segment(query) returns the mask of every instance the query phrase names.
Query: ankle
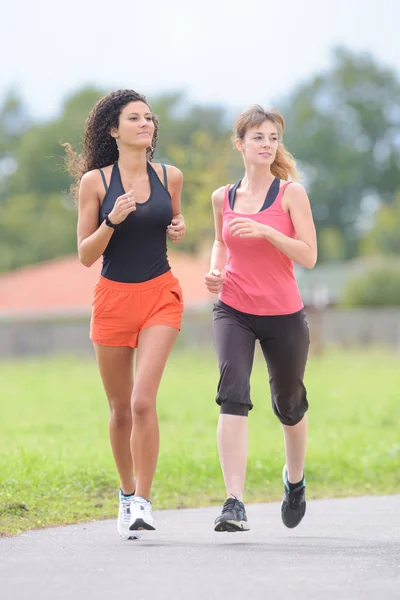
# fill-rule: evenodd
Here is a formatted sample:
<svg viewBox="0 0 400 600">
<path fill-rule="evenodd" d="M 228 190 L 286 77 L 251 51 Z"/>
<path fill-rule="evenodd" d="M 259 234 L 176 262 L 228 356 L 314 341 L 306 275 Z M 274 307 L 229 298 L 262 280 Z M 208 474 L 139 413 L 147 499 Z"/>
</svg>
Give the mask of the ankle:
<svg viewBox="0 0 400 600">
<path fill-rule="evenodd" d="M 237 495 L 232 493 L 228 493 L 227 498 L 229 499 L 233 499 L 238 500 L 238 501 L 243 503 L 243 494 L 237 494 Z"/>
<path fill-rule="evenodd" d="M 150 495 L 142 496 L 144 495 L 135 494 L 135 499 L 139 500 L 143 500 L 151 504 Z"/>
<path fill-rule="evenodd" d="M 133 492 L 127 493 L 121 488 L 120 489 L 120 494 L 122 498 L 127 498 L 131 497 L 135 495 L 135 489 Z"/>
<path fill-rule="evenodd" d="M 131 496 L 135 494 L 136 492 L 136 481 L 134 478 L 133 481 L 129 482 L 126 486 L 124 485 L 120 484 L 120 490 L 122 495 L 125 496 Z"/>
</svg>

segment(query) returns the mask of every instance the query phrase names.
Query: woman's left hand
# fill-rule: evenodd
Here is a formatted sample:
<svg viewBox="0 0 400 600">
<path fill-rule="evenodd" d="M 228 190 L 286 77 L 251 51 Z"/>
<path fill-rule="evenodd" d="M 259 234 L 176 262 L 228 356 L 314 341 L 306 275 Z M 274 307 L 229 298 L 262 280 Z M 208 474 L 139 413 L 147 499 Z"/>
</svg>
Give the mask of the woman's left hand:
<svg viewBox="0 0 400 600">
<path fill-rule="evenodd" d="M 238 236 L 242 238 L 265 238 L 268 230 L 268 226 L 259 223 L 249 218 L 236 217 L 229 223 L 230 231 L 232 236 Z"/>
<path fill-rule="evenodd" d="M 179 215 L 171 221 L 171 224 L 167 228 L 167 234 L 169 239 L 174 243 L 179 243 L 183 238 L 186 232 L 186 228 L 185 223 L 183 217 Z"/>
</svg>

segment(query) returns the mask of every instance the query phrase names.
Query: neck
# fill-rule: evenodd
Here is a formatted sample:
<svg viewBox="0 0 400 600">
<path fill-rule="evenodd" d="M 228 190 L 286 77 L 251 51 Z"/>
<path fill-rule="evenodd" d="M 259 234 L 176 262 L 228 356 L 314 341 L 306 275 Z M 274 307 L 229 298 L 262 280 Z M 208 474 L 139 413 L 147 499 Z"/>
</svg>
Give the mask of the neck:
<svg viewBox="0 0 400 600">
<path fill-rule="evenodd" d="M 245 175 L 242 181 L 241 187 L 246 189 L 252 194 L 256 194 L 265 190 L 272 182 L 275 177 L 271 172 L 270 165 L 246 165 L 246 170 Z"/>
<path fill-rule="evenodd" d="M 137 150 L 128 148 L 120 148 L 119 154 L 118 163 L 123 172 L 128 176 L 132 178 L 141 175 L 145 172 L 147 172 L 147 163 L 146 152 L 142 150 Z"/>
</svg>

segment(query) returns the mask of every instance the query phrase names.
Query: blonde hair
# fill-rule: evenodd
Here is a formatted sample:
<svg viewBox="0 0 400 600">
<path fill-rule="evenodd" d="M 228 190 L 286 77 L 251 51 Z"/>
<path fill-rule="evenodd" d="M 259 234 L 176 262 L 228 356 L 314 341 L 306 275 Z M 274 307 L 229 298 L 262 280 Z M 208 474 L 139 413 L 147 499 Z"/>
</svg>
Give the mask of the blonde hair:
<svg viewBox="0 0 400 600">
<path fill-rule="evenodd" d="M 277 128 L 279 143 L 274 162 L 271 166 L 271 171 L 274 176 L 287 181 L 290 178 L 298 181 L 300 177 L 296 169 L 296 162 L 294 158 L 284 145 L 282 140 L 285 126 L 283 117 L 278 109 L 265 110 L 259 105 L 251 105 L 246 109 L 236 118 L 233 129 L 235 140 L 243 140 L 248 129 L 254 128 L 259 126 L 267 120 L 273 122 Z"/>
</svg>

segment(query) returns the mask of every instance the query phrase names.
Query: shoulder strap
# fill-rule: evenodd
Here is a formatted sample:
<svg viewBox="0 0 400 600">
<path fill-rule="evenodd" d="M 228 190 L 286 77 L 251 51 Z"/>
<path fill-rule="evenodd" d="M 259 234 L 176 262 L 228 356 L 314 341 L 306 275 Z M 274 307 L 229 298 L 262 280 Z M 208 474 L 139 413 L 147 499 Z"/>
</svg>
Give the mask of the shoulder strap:
<svg viewBox="0 0 400 600">
<path fill-rule="evenodd" d="M 240 180 L 232 186 L 229 190 L 229 205 L 232 211 L 234 210 L 234 207 L 236 192 L 241 182 L 241 180 Z"/>
<path fill-rule="evenodd" d="M 229 193 L 231 188 L 231 184 L 229 184 L 225 186 L 224 199 L 222 212 L 224 213 L 225 211 L 229 206 Z"/>
<path fill-rule="evenodd" d="M 294 182 L 290 181 L 287 181 L 289 182 L 285 182 L 280 188 L 277 200 L 279 206 L 281 210 L 283 210 L 282 201 L 284 193 L 288 186 L 292 183 Z M 287 214 L 285 210 L 284 212 Z"/>
<path fill-rule="evenodd" d="M 262 207 L 261 207 L 260 211 L 264 210 L 270 207 L 275 201 L 280 191 L 280 179 L 276 177 L 273 181 L 268 191 Z"/>
<path fill-rule="evenodd" d="M 108 191 L 108 188 L 105 176 L 103 170 L 101 168 L 97 170 L 101 171 L 100 172 L 103 182 L 106 192 Z"/>
<path fill-rule="evenodd" d="M 293 181 L 289 181 L 285 183 L 282 187 L 282 194 L 288 186 L 292 183 L 293 183 Z"/>
<path fill-rule="evenodd" d="M 163 170 L 164 180 L 164 185 L 167 191 L 168 191 L 168 185 L 167 170 L 165 164 L 161 164 Z"/>
</svg>

